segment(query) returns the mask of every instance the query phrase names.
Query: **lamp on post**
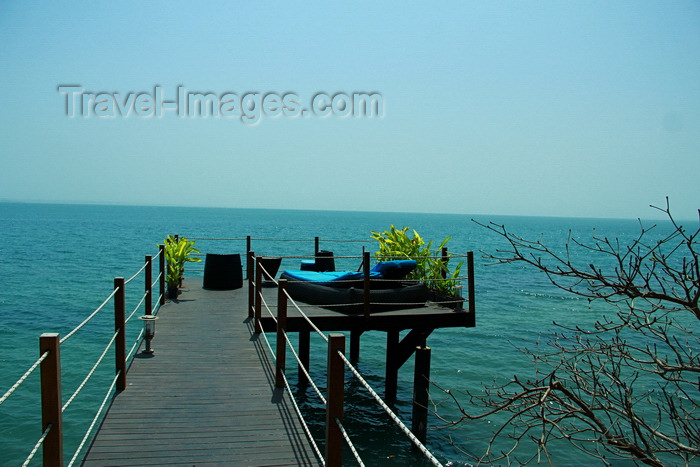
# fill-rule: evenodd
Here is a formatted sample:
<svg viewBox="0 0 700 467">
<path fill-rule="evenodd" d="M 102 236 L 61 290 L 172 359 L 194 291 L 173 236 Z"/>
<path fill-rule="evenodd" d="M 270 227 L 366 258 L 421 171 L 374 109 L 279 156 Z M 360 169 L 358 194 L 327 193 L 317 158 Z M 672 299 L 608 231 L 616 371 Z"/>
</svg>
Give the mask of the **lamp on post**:
<svg viewBox="0 0 700 467">
<path fill-rule="evenodd" d="M 157 316 L 151 315 L 144 315 L 139 318 L 144 321 L 144 330 L 146 345 L 143 353 L 149 354 L 153 354 L 154 351 L 151 347 L 151 341 L 155 335 L 155 321 L 158 319 Z"/>
</svg>

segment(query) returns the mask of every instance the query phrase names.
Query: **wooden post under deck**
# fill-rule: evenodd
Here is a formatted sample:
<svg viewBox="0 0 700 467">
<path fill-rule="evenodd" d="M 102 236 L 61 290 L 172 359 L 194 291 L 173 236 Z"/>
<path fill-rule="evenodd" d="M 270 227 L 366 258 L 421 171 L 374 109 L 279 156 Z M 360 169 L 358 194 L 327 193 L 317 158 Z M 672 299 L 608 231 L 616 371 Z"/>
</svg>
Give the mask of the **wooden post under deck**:
<svg viewBox="0 0 700 467">
<path fill-rule="evenodd" d="M 415 354 L 414 385 L 413 396 L 412 419 L 412 432 L 422 444 L 426 442 L 429 396 L 431 351 L 430 347 L 416 347 Z"/>
<path fill-rule="evenodd" d="M 385 398 L 387 402 L 392 403 L 396 401 L 398 378 L 398 372 L 400 365 L 397 365 L 397 357 L 399 342 L 399 331 L 387 331 L 386 363 L 385 376 Z"/>
<path fill-rule="evenodd" d="M 364 331 L 361 330 L 354 329 L 350 331 L 350 361 L 354 363 L 359 360 L 360 350 L 360 338 Z"/>
</svg>

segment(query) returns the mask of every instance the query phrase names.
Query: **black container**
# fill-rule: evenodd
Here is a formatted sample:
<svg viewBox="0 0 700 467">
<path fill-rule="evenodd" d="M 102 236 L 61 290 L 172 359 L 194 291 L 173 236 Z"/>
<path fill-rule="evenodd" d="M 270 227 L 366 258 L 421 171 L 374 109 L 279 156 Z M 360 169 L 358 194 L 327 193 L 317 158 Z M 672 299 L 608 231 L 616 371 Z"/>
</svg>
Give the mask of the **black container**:
<svg viewBox="0 0 700 467">
<path fill-rule="evenodd" d="M 334 256 L 333 251 L 321 250 L 316 253 L 315 262 L 315 270 L 319 272 L 330 271 L 335 271 Z"/>
<path fill-rule="evenodd" d="M 218 290 L 231 290 L 243 287 L 242 268 L 240 254 L 213 254 L 207 253 L 205 261 L 203 284 L 203 289 Z"/>
</svg>

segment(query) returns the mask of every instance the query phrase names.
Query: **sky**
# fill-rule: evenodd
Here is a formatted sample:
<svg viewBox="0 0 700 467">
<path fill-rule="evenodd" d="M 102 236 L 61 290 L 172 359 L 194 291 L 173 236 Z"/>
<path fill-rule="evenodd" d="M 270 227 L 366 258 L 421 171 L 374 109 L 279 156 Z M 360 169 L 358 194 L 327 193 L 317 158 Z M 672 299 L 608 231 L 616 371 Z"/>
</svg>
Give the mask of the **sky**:
<svg viewBox="0 0 700 467">
<path fill-rule="evenodd" d="M 698 219 L 700 192 L 700 1 L 442 2 L 436 5 L 392 2 L 142 2 L 24 2 L 4 0 L 0 5 L 0 200 L 119 204 L 627 218 L 654 218 L 657 214 L 649 205 L 665 205 L 666 196 L 677 218 Z M 354 102 L 354 95 L 374 96 L 373 113 Z M 207 114 L 196 103 L 206 94 Z"/>
</svg>

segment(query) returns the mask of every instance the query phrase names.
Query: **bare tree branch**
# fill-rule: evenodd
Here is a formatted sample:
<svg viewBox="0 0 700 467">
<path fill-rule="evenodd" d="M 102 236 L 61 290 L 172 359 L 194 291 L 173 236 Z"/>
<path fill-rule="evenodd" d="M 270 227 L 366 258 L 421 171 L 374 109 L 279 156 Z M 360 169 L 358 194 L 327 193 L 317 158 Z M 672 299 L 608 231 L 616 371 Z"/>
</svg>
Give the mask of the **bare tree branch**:
<svg viewBox="0 0 700 467">
<path fill-rule="evenodd" d="M 700 338 L 692 331 L 700 317 L 700 272 L 698 258 L 700 230 L 688 231 L 672 217 L 667 199 L 666 208 L 652 207 L 665 213 L 670 221 L 671 232 L 658 236 L 658 226 L 646 227 L 640 222 L 640 234 L 627 243 L 594 234 L 591 244 L 572 238 L 572 232 L 560 253 L 539 241 L 527 240 L 511 233 L 502 225 L 477 223 L 506 240 L 509 247 L 485 256 L 494 264 L 524 263 L 544 273 L 554 286 L 590 300 L 602 300 L 614 306 L 614 313 L 598 320 L 591 326 L 562 326 L 543 344 L 521 350 L 534 362 L 534 377 L 530 379 L 515 376 L 505 384 L 484 385 L 482 392 L 468 393 L 462 401 L 454 391 L 437 387 L 458 410 L 460 416 L 452 421 L 438 415 L 445 428 L 486 419 L 496 414 L 505 415 L 505 423 L 492 433 L 485 453 L 470 458 L 477 462 L 553 462 L 547 447 L 550 443 L 564 441 L 607 464 L 612 458 L 629 459 L 656 467 L 668 463 L 689 465 L 700 456 Z M 573 249 L 584 251 L 587 257 L 599 257 L 597 264 L 575 265 Z M 535 444 L 535 454 L 522 458 L 516 458 L 524 442 Z M 655 230 L 656 240 L 649 233 Z"/>
</svg>

